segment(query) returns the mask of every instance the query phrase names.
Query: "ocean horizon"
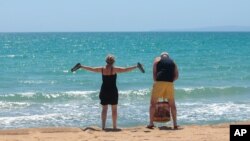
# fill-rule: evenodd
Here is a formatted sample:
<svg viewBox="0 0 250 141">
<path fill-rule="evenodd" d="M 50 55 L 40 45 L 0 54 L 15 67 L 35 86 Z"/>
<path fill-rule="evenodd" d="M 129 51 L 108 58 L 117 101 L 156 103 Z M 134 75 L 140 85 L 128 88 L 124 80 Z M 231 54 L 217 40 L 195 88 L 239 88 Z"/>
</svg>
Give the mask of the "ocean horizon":
<svg viewBox="0 0 250 141">
<path fill-rule="evenodd" d="M 152 73 L 152 67 L 154 58 L 160 55 L 161 52 L 167 51 L 172 59 L 176 62 L 180 74 L 179 78 L 175 83 L 175 95 L 177 107 L 177 112 L 178 124 L 183 125 L 198 124 L 198 125 L 222 123 L 227 122 L 250 121 L 250 65 L 247 60 L 250 60 L 250 32 L 40 32 L 32 32 L 20 33 L 0 33 L 0 63 L 1 67 L 0 74 L 0 129 L 28 128 L 33 127 L 77 127 L 96 126 L 100 127 L 101 123 L 100 117 L 101 111 L 101 105 L 98 97 L 101 84 L 101 74 L 89 72 L 85 70 L 79 70 L 73 73 L 69 71 L 77 62 L 89 66 L 105 66 L 105 58 L 107 54 L 113 54 L 116 58 L 115 66 L 127 67 L 141 62 L 144 66 L 146 73 L 144 74 L 137 69 L 131 72 L 118 74 L 117 85 L 119 91 L 118 118 L 118 127 L 130 127 L 134 126 L 147 125 L 149 120 L 149 110 L 150 92 L 153 84 Z M 110 107 L 108 113 L 107 127 L 112 127 Z"/>
</svg>

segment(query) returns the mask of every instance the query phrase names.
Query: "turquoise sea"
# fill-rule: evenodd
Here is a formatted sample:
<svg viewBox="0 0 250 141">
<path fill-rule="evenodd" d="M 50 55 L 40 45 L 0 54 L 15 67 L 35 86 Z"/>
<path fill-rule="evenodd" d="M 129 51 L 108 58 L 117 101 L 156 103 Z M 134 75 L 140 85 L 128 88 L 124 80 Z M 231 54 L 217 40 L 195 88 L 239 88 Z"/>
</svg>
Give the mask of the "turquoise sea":
<svg viewBox="0 0 250 141">
<path fill-rule="evenodd" d="M 96 73 L 80 70 L 75 73 L 70 73 L 70 68 L 79 62 L 85 65 L 92 66 L 100 66 L 105 65 L 104 59 L 107 54 L 112 53 L 116 56 L 116 66 L 125 66 L 134 65 L 138 62 L 144 64 L 146 72 L 145 75 L 138 70 L 131 72 L 118 75 L 117 85 L 119 90 L 118 123 L 118 127 L 128 127 L 148 124 L 150 92 L 153 83 L 152 76 L 152 66 L 154 58 L 159 55 L 162 51 L 167 51 L 174 60 L 178 66 L 180 75 L 179 79 L 175 83 L 176 100 L 178 113 L 178 124 L 182 125 L 197 124 L 201 125 L 250 120 L 250 32 L 125 32 L 99 33 L 0 33 L 0 129 L 7 129 L 33 127 L 73 127 L 100 126 L 101 122 L 100 117 L 101 107 L 99 103 L 99 91 L 101 84 L 101 75 Z M 111 112 L 109 109 L 108 116 L 107 126 L 111 128 Z"/>
</svg>

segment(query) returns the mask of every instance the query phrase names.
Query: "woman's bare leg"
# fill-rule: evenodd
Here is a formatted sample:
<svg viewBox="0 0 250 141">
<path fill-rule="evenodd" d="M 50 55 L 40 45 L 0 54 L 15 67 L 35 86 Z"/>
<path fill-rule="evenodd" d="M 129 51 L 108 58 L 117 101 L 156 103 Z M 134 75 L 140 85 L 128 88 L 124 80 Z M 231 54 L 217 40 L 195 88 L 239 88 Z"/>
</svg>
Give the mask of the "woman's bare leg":
<svg viewBox="0 0 250 141">
<path fill-rule="evenodd" d="M 108 105 L 102 105 L 102 112 L 101 116 L 102 120 L 102 128 L 104 131 L 105 128 L 107 115 L 108 107 Z"/>
<path fill-rule="evenodd" d="M 117 105 L 112 105 L 112 117 L 113 125 L 113 129 L 116 129 L 117 127 Z"/>
</svg>

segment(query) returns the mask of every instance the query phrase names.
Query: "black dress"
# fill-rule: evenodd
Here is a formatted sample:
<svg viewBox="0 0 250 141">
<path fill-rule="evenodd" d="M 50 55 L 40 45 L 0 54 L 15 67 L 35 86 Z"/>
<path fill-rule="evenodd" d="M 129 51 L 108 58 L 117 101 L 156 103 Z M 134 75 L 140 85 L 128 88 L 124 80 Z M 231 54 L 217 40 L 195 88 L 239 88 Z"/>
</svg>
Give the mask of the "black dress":
<svg viewBox="0 0 250 141">
<path fill-rule="evenodd" d="M 116 84 L 116 82 L 117 74 L 111 75 L 107 75 L 103 75 L 103 69 L 102 71 L 102 81 L 103 81 L 100 92 L 99 97 L 101 101 L 101 105 L 106 105 L 110 104 L 113 105 L 117 105 L 118 103 L 118 90 Z M 111 69 L 111 74 L 112 74 L 112 67 Z"/>
</svg>

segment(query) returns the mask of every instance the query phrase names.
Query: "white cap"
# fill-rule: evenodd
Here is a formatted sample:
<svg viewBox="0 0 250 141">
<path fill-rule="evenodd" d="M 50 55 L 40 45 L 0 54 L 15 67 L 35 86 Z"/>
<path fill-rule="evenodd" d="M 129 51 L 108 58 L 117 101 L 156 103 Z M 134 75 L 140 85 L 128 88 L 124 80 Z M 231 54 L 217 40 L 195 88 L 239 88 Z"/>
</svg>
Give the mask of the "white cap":
<svg viewBox="0 0 250 141">
<path fill-rule="evenodd" d="M 168 52 L 162 52 L 161 55 L 161 57 L 165 57 L 164 56 L 168 57 L 169 56 Z"/>
</svg>

